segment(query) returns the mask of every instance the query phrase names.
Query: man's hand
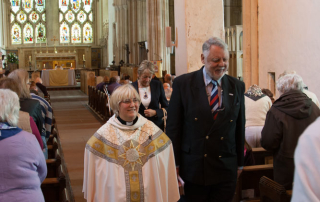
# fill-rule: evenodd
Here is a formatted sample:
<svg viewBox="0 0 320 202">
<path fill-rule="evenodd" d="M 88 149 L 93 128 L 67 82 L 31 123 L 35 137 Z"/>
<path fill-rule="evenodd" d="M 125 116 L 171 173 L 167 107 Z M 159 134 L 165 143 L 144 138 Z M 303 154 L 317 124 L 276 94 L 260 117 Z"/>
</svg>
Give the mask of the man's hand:
<svg viewBox="0 0 320 202">
<path fill-rule="evenodd" d="M 144 113 L 146 117 L 152 117 L 156 115 L 156 111 L 152 109 L 148 109 L 144 110 Z"/>
</svg>

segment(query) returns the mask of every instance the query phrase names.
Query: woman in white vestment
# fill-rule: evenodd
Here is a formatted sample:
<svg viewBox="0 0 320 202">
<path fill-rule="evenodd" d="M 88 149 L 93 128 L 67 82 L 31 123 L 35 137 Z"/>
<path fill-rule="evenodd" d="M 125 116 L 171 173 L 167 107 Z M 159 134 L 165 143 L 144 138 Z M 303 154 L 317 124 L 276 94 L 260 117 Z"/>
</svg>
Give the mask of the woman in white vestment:
<svg viewBox="0 0 320 202">
<path fill-rule="evenodd" d="M 108 120 L 89 140 L 86 145 L 84 159 L 84 178 L 83 187 L 84 197 L 87 201 L 106 202 L 128 202 L 132 201 L 147 202 L 174 202 L 178 201 L 180 197 L 178 189 L 176 170 L 172 145 L 171 141 L 161 129 L 138 113 L 140 104 L 140 97 L 132 85 L 126 84 L 116 89 L 113 93 L 110 100 L 110 106 L 115 115 Z"/>
</svg>

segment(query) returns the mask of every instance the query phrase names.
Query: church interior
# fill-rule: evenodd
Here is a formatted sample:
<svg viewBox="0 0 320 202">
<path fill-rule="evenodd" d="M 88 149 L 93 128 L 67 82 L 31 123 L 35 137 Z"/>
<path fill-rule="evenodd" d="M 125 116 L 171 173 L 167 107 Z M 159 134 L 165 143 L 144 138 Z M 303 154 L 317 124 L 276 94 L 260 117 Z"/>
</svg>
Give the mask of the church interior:
<svg viewBox="0 0 320 202">
<path fill-rule="evenodd" d="M 162 83 L 166 83 L 165 75 L 171 75 L 176 78 L 182 75 L 199 70 L 203 65 L 201 61 L 202 45 L 209 37 L 218 37 L 228 45 L 229 68 L 227 74 L 245 83 L 246 92 L 254 83 L 262 89 L 269 89 L 274 99 L 278 99 L 282 95 L 277 89 L 277 81 L 284 71 L 292 71 L 301 76 L 308 90 L 314 93 L 316 97 L 320 96 L 317 68 L 319 62 L 315 53 L 319 52 L 320 42 L 318 21 L 320 1 L 308 0 L 298 0 L 294 1 L 276 0 L 261 1 L 257 0 L 72 0 L 0 0 L 0 78 L 7 77 L 6 73 L 20 69 L 28 71 L 30 81 L 35 81 L 39 76 L 49 95 L 44 97 L 52 107 L 52 132 L 47 142 L 48 156 L 46 160 L 48 171 L 47 177 L 41 186 L 45 201 L 85 201 L 83 194 L 84 154 L 87 142 L 96 131 L 112 117 L 114 113 L 110 108 L 108 93 L 96 90 L 96 86 L 104 81 L 104 77 L 120 77 L 120 84 L 124 84 L 129 77 L 130 82 L 137 82 L 139 65 L 146 59 L 154 64 L 154 74 Z M 233 201 L 266 201 L 262 198 L 281 194 L 279 201 L 290 201 L 292 190 L 287 190 L 273 180 L 273 154 L 261 147 L 252 148 L 256 165 L 244 166 L 242 173 L 238 180 Z"/>
</svg>

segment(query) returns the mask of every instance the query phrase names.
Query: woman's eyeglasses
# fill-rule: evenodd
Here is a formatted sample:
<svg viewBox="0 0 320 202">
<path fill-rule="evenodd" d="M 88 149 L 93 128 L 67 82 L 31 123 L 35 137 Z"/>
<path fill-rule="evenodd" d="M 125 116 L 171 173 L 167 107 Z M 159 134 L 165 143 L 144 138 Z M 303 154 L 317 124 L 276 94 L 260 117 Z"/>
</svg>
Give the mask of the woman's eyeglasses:
<svg viewBox="0 0 320 202">
<path fill-rule="evenodd" d="M 118 103 L 131 104 L 131 102 L 137 103 L 141 102 L 137 99 L 135 98 L 131 99 L 126 99 L 122 101 L 121 101 Z"/>
</svg>

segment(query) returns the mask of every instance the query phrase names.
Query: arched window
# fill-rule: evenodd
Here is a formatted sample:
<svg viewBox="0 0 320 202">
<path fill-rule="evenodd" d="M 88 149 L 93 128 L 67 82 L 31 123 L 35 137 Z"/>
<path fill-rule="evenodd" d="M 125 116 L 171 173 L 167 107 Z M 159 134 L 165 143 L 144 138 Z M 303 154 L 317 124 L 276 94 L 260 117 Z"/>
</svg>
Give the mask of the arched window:
<svg viewBox="0 0 320 202">
<path fill-rule="evenodd" d="M 92 6 L 93 0 L 59 0 L 59 11 L 60 33 L 60 43 L 93 43 L 93 33 L 94 31 L 92 23 L 93 23 L 93 19 Z"/>
<path fill-rule="evenodd" d="M 11 4 L 10 22 L 11 28 L 11 42 L 13 45 L 18 44 L 30 44 L 37 43 L 42 42 L 40 43 L 46 42 L 46 36 L 45 13 L 45 0 L 10 0 Z"/>
</svg>

